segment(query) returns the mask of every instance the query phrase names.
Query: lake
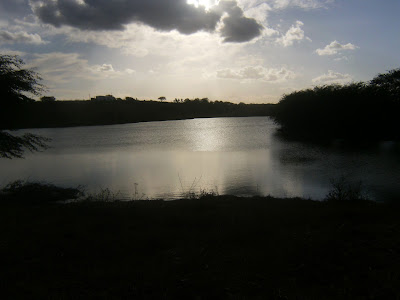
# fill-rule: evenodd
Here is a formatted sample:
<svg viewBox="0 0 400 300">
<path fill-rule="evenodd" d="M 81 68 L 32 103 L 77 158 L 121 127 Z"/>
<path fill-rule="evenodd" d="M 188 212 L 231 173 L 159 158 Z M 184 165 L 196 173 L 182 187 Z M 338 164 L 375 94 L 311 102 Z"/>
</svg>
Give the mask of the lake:
<svg viewBox="0 0 400 300">
<path fill-rule="evenodd" d="M 280 197 L 289 197 L 296 196 L 322 200 L 331 188 L 331 180 L 343 176 L 353 184 L 361 181 L 365 191 L 370 198 L 377 201 L 400 196 L 400 158 L 399 143 L 383 142 L 363 150 L 345 147 L 336 142 L 329 146 L 319 146 L 284 140 L 276 134 L 278 127 L 269 117 L 248 117 L 246 118 L 211 118 L 101 126 L 19 130 L 14 133 L 30 132 L 51 138 L 50 149 L 40 153 L 26 153 L 25 159 L 0 159 L 0 185 L 3 186 L 14 180 L 46 181 L 57 185 L 69 187 L 83 186 L 87 192 L 95 193 L 109 187 L 120 199 L 175 199 L 190 192 L 198 194 L 202 191 L 242 196 L 269 195 Z"/>
</svg>

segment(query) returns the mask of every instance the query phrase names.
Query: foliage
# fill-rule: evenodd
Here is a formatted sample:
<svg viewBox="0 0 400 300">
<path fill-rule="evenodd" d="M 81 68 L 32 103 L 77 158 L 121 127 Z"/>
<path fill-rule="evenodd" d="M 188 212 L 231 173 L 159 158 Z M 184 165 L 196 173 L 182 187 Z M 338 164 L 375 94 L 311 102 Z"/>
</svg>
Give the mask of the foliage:
<svg viewBox="0 0 400 300">
<path fill-rule="evenodd" d="M 23 93 L 29 93 L 37 96 L 46 89 L 40 82 L 42 78 L 40 76 L 34 69 L 24 69 L 23 67 L 25 63 L 21 58 L 15 55 L 0 55 L 0 103 L 6 105 L 18 103 L 22 103 L 31 101 L 33 100 L 29 98 Z"/>
<path fill-rule="evenodd" d="M 44 90 L 44 86 L 40 82 L 41 76 L 32 69 L 23 69 L 24 63 L 22 59 L 17 56 L 5 55 L 0 55 L 0 95 L 1 119 L 4 119 L 13 110 L 9 107 L 14 107 L 18 106 L 17 110 L 22 103 L 26 103 L 33 100 L 27 97 L 24 93 L 30 93 L 38 96 Z M 36 135 L 28 133 L 22 136 L 15 136 L 0 130 L 0 158 L 21 158 L 25 149 L 32 152 L 47 148 L 46 143 L 49 139 Z"/>
<path fill-rule="evenodd" d="M 72 200 L 77 199 L 83 196 L 83 193 L 80 188 L 66 188 L 58 187 L 54 185 L 49 183 L 35 182 L 31 182 L 20 180 L 18 180 L 10 183 L 0 190 L 1 199 L 6 200 L 22 202 L 38 203 L 49 202 Z"/>
<path fill-rule="evenodd" d="M 50 141 L 50 139 L 44 137 L 29 133 L 27 133 L 22 136 L 14 136 L 7 132 L 0 131 L 0 158 L 22 158 L 25 150 L 28 150 L 32 152 L 40 151 L 40 150 L 49 148 L 46 142 Z"/>
<path fill-rule="evenodd" d="M 110 102 L 104 101 L 58 101 L 51 103 L 36 102 L 19 105 L 9 109 L 7 114 L 0 110 L 0 129 L 9 128 L 15 129 L 23 128 L 59 127 L 116 124 L 149 121 L 174 120 L 195 118 L 212 117 L 234 117 L 257 116 L 266 116 L 271 115 L 276 105 L 274 104 L 251 104 L 241 105 L 228 102 L 218 101 L 201 102 L 201 100 L 189 99 L 179 103 L 152 101 L 135 100 L 114 101 Z"/>
<path fill-rule="evenodd" d="M 395 69 L 391 70 L 388 72 L 383 74 L 379 74 L 374 78 L 370 82 L 370 84 L 379 90 L 384 91 L 390 95 L 388 96 L 394 97 L 392 98 L 400 102 L 400 68 Z"/>
<path fill-rule="evenodd" d="M 47 103 L 51 103 L 56 101 L 56 98 L 53 96 L 44 96 L 40 98 L 40 101 Z"/>
<path fill-rule="evenodd" d="M 111 191 L 109 188 L 103 188 L 105 189 L 100 189 L 100 191 L 95 193 L 89 194 L 85 199 L 85 201 L 90 201 L 109 202 L 113 202 L 118 200 L 119 192 L 116 193 Z"/>
<path fill-rule="evenodd" d="M 326 196 L 325 200 L 332 201 L 352 201 L 367 200 L 367 198 L 362 191 L 362 182 L 355 183 L 351 183 L 343 176 L 337 179 L 331 179 L 331 189 Z"/>
<path fill-rule="evenodd" d="M 312 139 L 316 140 L 338 138 L 350 140 L 373 140 L 396 139 L 400 138 L 398 131 L 399 125 L 398 115 L 400 111 L 399 91 L 400 85 L 400 71 L 398 69 L 378 76 L 369 83 L 357 82 L 344 85 L 331 85 L 317 86 L 313 88 L 294 92 L 283 96 L 277 105 L 274 117 L 275 121 L 280 124 L 282 133 L 288 136 L 303 139 Z"/>
</svg>

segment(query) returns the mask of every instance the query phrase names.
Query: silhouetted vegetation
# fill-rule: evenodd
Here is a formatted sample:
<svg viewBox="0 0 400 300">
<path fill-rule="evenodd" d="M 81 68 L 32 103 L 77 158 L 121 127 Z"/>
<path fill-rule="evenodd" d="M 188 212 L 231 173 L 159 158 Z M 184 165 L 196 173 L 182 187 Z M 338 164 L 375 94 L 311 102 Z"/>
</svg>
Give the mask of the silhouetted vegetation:
<svg viewBox="0 0 400 300">
<path fill-rule="evenodd" d="M 331 189 L 326 196 L 324 200 L 331 201 L 361 201 L 368 200 L 368 198 L 362 189 L 362 182 L 353 183 L 349 182 L 346 178 L 342 176 L 343 177 L 331 179 Z"/>
<path fill-rule="evenodd" d="M 29 133 L 27 133 L 21 136 L 15 136 L 8 133 L 0 130 L 0 158 L 6 158 L 10 159 L 15 158 L 23 158 L 23 153 L 27 150 L 33 152 L 40 151 L 48 148 L 48 145 L 46 143 L 50 141 L 50 139 L 40 136 Z"/>
<path fill-rule="evenodd" d="M 53 202 L 71 200 L 75 200 L 84 195 L 83 191 L 79 188 L 67 188 L 59 187 L 49 183 L 36 182 L 32 182 L 26 181 L 18 180 L 8 184 L 4 188 L 0 189 L 0 200 L 17 203 L 38 203 Z"/>
<path fill-rule="evenodd" d="M 22 105 L 34 102 L 31 98 L 27 97 L 25 93 L 37 95 L 44 91 L 44 87 L 40 82 L 41 78 L 39 74 L 32 69 L 23 69 L 24 63 L 18 56 L 0 55 L 0 119 L 6 119 L 7 114 L 11 111 L 17 114 Z M 15 136 L 7 132 L 1 131 L 8 128 L 0 126 L 0 158 L 21 158 L 25 150 L 34 151 L 38 151 L 47 147 L 46 143 L 49 139 L 33 134 L 27 134 L 20 136 Z M 30 118 L 34 117 L 31 113 Z M 13 116 L 8 117 L 13 118 Z"/>
<path fill-rule="evenodd" d="M 40 98 L 40 101 L 45 102 L 49 102 L 51 103 L 56 101 L 56 98 L 53 96 L 44 96 Z"/>
<path fill-rule="evenodd" d="M 380 90 L 381 93 L 385 93 L 386 97 L 390 97 L 394 99 L 395 100 L 400 101 L 400 68 L 396 69 L 393 69 L 388 72 L 383 74 L 380 74 L 377 76 L 370 82 L 371 86 L 372 86 Z"/>
<path fill-rule="evenodd" d="M 12 107 L 0 112 L 0 129 L 7 129 L 49 127 L 59 127 L 93 125 L 99 125 L 153 121 L 185 119 L 204 117 L 229 117 L 262 116 L 270 115 L 274 109 L 274 104 L 234 104 L 229 102 L 215 101 L 210 101 L 206 98 L 202 99 L 188 99 L 177 102 L 140 101 L 129 96 L 124 100 L 109 96 L 96 97 L 94 101 L 85 101 L 81 100 L 71 101 L 59 101 L 27 103 Z"/>
<path fill-rule="evenodd" d="M 338 138 L 353 140 L 399 140 L 400 119 L 398 117 L 400 113 L 400 68 L 384 74 L 380 74 L 368 83 L 361 82 L 344 85 L 331 85 L 317 86 L 312 89 L 297 91 L 282 97 L 276 108 L 275 121 L 282 125 L 281 132 L 290 137 L 316 140 Z"/>
<path fill-rule="evenodd" d="M 33 69 L 29 69 L 23 68 L 24 62 L 21 58 L 15 55 L 0 55 L 0 107 L 35 101 L 27 96 L 23 93 L 29 93 L 37 96 L 46 89 L 40 82 L 42 79 L 38 73 Z"/>
<path fill-rule="evenodd" d="M 273 108 L 272 104 L 234 104 L 229 102 L 211 101 L 207 98 L 185 99 L 175 99 L 173 103 L 165 102 L 166 97 L 162 96 L 157 99 L 161 101 L 141 101 L 136 98 L 128 97 L 123 100 L 110 95 L 93 97 L 90 101 L 79 100 L 71 101 L 56 101 L 55 96 L 43 96 L 38 103 L 26 96 L 26 92 L 38 96 L 46 89 L 40 82 L 42 78 L 34 69 L 23 69 L 24 61 L 17 56 L 0 55 L 0 130 L 25 128 L 46 127 L 56 127 L 98 125 L 152 121 L 184 119 L 203 117 L 221 117 L 260 116 L 271 115 Z M 13 153 L 17 153 L 16 157 L 21 157 L 23 152 L 24 148 L 34 151 L 41 149 L 45 144 L 45 139 L 33 135 L 17 137 L 8 143 L 3 143 L 12 134 L 6 133 L 1 136 L 1 157 L 13 157 Z M 16 146 L 9 152 L 5 153 L 7 145 Z"/>
<path fill-rule="evenodd" d="M 400 245 L 398 206 L 365 202 L 321 202 L 293 199 L 218 197 L 207 196 L 196 200 L 111 202 L 83 202 L 66 204 L 17 202 L 0 201 L 0 278 L 3 299 L 66 299 L 79 298 L 102 299 L 333 299 L 397 299 L 400 295 Z"/>
</svg>

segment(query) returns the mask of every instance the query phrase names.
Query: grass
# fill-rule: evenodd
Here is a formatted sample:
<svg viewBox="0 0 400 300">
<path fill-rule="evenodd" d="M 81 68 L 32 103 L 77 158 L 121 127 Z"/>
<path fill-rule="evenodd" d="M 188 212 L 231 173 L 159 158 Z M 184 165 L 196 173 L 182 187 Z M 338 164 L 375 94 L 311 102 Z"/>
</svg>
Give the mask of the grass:
<svg viewBox="0 0 400 300">
<path fill-rule="evenodd" d="M 82 298 L 111 299 L 348 299 L 398 299 L 400 295 L 400 232 L 399 207 L 392 204 L 382 204 L 366 201 L 328 201 L 320 202 L 298 199 L 277 199 L 270 197 L 241 198 L 206 194 L 197 199 L 171 201 L 87 202 L 59 204 L 49 201 L 39 203 L 0 201 L 0 290 L 6 299 L 31 298 L 63 299 Z"/>
</svg>

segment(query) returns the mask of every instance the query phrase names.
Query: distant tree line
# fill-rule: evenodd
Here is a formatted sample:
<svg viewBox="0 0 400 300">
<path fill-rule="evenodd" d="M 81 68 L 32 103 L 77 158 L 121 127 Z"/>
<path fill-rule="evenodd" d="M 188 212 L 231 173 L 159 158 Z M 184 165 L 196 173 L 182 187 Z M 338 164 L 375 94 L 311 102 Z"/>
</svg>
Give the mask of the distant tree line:
<svg viewBox="0 0 400 300">
<path fill-rule="evenodd" d="M 274 104 L 234 104 L 229 102 L 217 101 L 203 101 L 199 99 L 188 100 L 181 102 L 165 102 L 149 100 L 137 100 L 128 96 L 125 100 L 101 101 L 100 100 L 94 101 L 81 100 L 69 101 L 41 101 L 12 106 L 5 110 L 0 112 L 0 129 L 34 128 L 47 127 L 60 127 L 94 125 L 101 125 L 153 121 L 185 119 L 205 117 L 229 117 L 252 116 L 264 116 L 271 115 L 274 107 Z"/>
<path fill-rule="evenodd" d="M 0 54 L 0 157 L 22 157 L 25 150 L 38 151 L 46 148 L 49 140 L 43 137 L 31 134 L 20 136 L 12 135 L 9 130 L 23 128 L 56 127 L 115 124 L 148 121 L 185 119 L 200 117 L 256 116 L 271 115 L 272 105 L 255 104 L 247 105 L 218 101 L 211 101 L 207 98 L 169 102 L 163 102 L 167 99 L 164 95 L 158 98 L 159 101 L 141 101 L 136 98 L 130 97 L 123 99 L 114 97 L 113 95 L 97 96 L 87 101 L 82 100 L 72 101 L 57 101 L 54 96 L 42 96 L 39 101 L 34 101 L 29 95 L 40 96 L 47 88 L 41 84 L 42 77 L 33 69 L 24 68 L 24 61 L 18 56 Z"/>
<path fill-rule="evenodd" d="M 380 74 L 368 82 L 357 82 L 344 85 L 339 84 L 318 86 L 311 89 L 300 90 L 283 96 L 277 105 L 273 116 L 276 122 L 281 125 L 281 133 L 288 137 L 300 139 L 309 139 L 320 140 L 336 138 L 351 140 L 399 140 L 400 116 L 400 69 L 395 69 L 383 74 Z"/>
</svg>

